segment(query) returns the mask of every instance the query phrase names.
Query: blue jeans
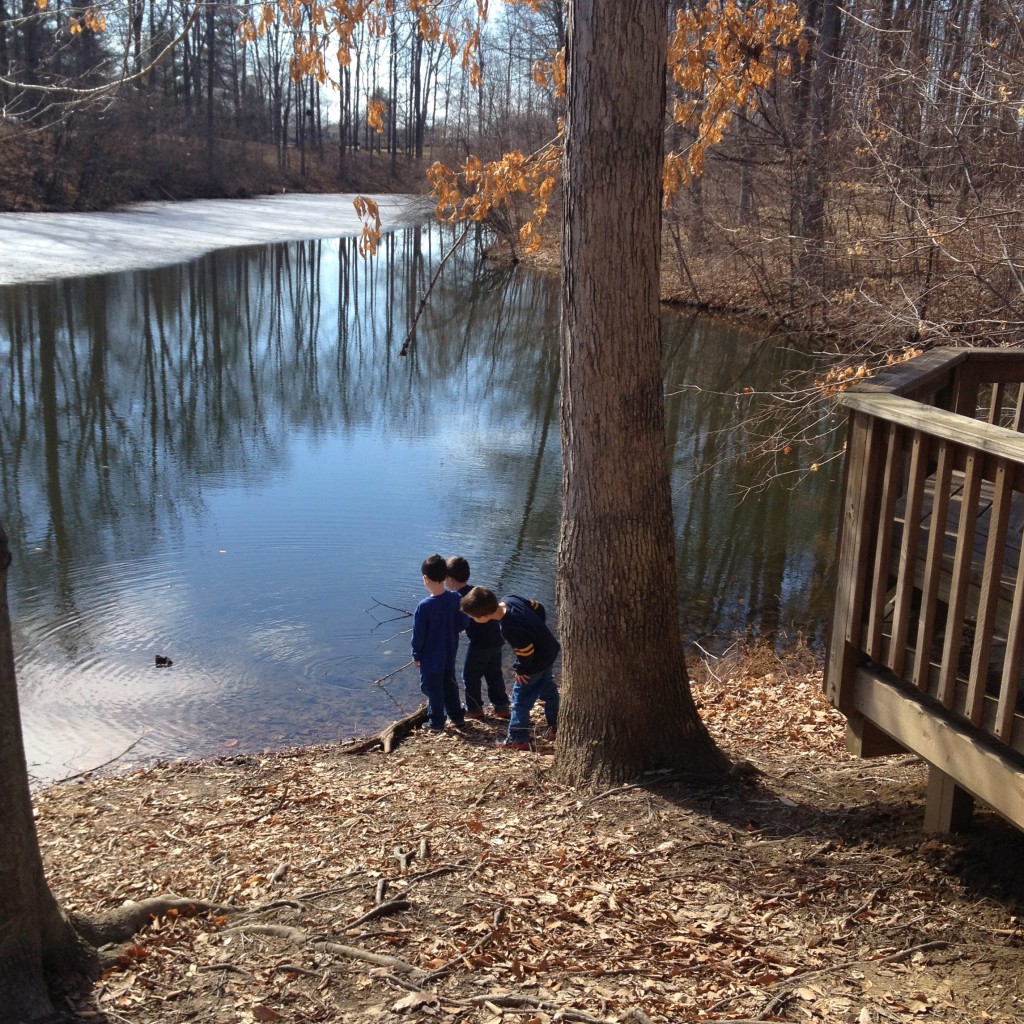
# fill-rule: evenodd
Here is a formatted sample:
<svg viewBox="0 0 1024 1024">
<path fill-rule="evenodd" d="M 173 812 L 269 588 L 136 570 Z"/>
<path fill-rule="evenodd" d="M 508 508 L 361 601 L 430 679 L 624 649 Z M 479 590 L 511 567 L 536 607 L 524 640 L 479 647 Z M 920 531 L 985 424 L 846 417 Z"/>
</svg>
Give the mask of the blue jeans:
<svg viewBox="0 0 1024 1024">
<path fill-rule="evenodd" d="M 457 681 L 454 669 L 437 672 L 426 672 L 421 667 L 420 674 L 421 681 L 420 689 L 427 699 L 428 722 L 431 728 L 439 730 L 444 728 L 447 716 L 456 725 L 462 725 L 464 721 L 464 710 L 461 705 Z"/>
<path fill-rule="evenodd" d="M 511 715 L 509 723 L 508 740 L 515 742 L 527 742 L 530 738 L 530 712 L 539 698 L 545 701 L 545 717 L 548 725 L 552 728 L 557 728 L 560 695 L 554 680 L 551 667 L 529 676 L 525 683 L 516 682 L 512 690 Z"/>
<path fill-rule="evenodd" d="M 469 645 L 463 669 L 463 682 L 465 690 L 467 711 L 480 712 L 483 708 L 481 680 L 486 680 L 488 697 L 495 709 L 508 709 L 509 699 L 505 686 L 502 665 L 501 647 L 495 647 L 479 649 Z"/>
</svg>

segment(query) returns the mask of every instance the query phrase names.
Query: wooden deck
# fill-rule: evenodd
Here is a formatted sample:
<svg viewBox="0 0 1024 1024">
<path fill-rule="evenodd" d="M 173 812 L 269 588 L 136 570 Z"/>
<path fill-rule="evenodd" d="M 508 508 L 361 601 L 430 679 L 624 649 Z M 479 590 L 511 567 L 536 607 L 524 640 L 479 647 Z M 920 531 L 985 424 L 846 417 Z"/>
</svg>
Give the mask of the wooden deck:
<svg viewBox="0 0 1024 1024">
<path fill-rule="evenodd" d="M 850 419 L 835 602 L 824 685 L 831 702 L 848 716 L 848 746 L 865 756 L 901 750 L 915 751 L 931 765 L 925 827 L 943 831 L 964 822 L 976 797 L 1024 829 L 1024 564 L 1021 557 L 1024 516 L 1024 350 L 951 350 L 932 352 L 843 395 Z"/>
</svg>

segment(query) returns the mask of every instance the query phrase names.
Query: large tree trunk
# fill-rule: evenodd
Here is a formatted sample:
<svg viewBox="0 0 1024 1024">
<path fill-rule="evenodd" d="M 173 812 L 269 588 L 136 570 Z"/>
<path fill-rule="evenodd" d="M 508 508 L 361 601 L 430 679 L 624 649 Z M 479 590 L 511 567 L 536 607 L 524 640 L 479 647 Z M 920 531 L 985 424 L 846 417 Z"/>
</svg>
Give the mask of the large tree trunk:
<svg viewBox="0 0 1024 1024">
<path fill-rule="evenodd" d="M 562 254 L 561 403 L 563 502 L 557 581 L 560 636 L 563 642 L 563 703 L 556 760 L 558 775 L 573 786 L 622 781 L 659 768 L 718 774 L 727 766 L 698 717 L 690 692 L 679 632 L 675 543 L 664 423 L 659 295 L 662 142 L 666 53 L 665 4 L 659 0 L 576 0 L 569 5 L 567 131 Z"/>
<path fill-rule="evenodd" d="M 92 973 L 96 967 L 95 954 L 80 939 L 74 927 L 60 909 L 46 883 L 34 822 L 21 729 L 7 593 L 7 573 L 11 558 L 6 535 L 0 523 L 0 1004 L 3 1020 L 15 1024 L 41 1019 L 53 1013 L 50 994 L 54 986 L 77 974 Z"/>
</svg>

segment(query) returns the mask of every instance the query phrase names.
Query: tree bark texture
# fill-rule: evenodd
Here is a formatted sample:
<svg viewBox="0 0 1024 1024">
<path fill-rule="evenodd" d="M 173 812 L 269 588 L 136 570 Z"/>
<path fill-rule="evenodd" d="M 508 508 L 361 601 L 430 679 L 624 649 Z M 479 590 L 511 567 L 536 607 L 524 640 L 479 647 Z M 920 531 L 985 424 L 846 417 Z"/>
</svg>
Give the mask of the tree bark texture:
<svg viewBox="0 0 1024 1024">
<path fill-rule="evenodd" d="M 1 1019 L 12 1024 L 42 1019 L 54 1012 L 49 993 L 54 985 L 94 967 L 89 952 L 60 908 L 46 884 L 34 821 L 21 728 L 7 592 L 7 573 L 11 560 L 6 534 L 0 524 L 0 1009 Z"/>
<path fill-rule="evenodd" d="M 576 0 L 569 5 L 567 128 L 562 251 L 561 396 L 563 499 L 557 582 L 560 635 L 563 643 L 563 701 L 556 763 L 559 775 L 572 785 L 593 785 L 635 778 L 646 771 L 666 769 L 711 773 L 723 771 L 726 763 L 698 717 L 689 688 L 679 631 L 675 543 L 664 419 L 659 298 L 662 144 L 666 53 L 664 0 Z"/>
</svg>

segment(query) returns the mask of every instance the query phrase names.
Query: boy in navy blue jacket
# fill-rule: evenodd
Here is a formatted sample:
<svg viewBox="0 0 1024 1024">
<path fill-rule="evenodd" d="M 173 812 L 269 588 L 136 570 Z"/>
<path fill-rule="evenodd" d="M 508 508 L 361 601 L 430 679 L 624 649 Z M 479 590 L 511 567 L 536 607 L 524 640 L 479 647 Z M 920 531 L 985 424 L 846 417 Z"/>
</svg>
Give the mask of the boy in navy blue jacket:
<svg viewBox="0 0 1024 1024">
<path fill-rule="evenodd" d="M 516 681 L 512 694 L 512 708 L 507 739 L 499 745 L 507 749 L 530 750 L 530 713 L 537 700 L 543 700 L 545 715 L 552 737 L 556 734 L 560 695 L 553 677 L 552 666 L 560 650 L 560 645 L 546 624 L 544 609 L 540 603 L 509 594 L 499 601 L 494 593 L 486 588 L 475 586 L 461 600 L 462 611 L 477 623 L 498 622 L 504 640 L 510 644 L 514 653 L 513 669 Z"/>
<path fill-rule="evenodd" d="M 428 726 L 435 731 L 443 730 L 447 716 L 457 728 L 464 724 L 464 713 L 460 702 L 455 667 L 459 636 L 463 623 L 458 595 L 445 589 L 447 566 L 444 558 L 436 553 L 423 561 L 421 569 L 428 595 L 419 602 L 414 613 L 412 644 L 412 657 L 420 672 L 421 690 L 427 698 Z"/>
<path fill-rule="evenodd" d="M 468 645 L 463 666 L 463 683 L 465 691 L 466 718 L 483 719 L 482 679 L 486 681 L 488 697 L 493 707 L 494 718 L 510 719 L 510 706 L 502 669 L 502 647 L 504 642 L 498 621 L 479 623 L 465 616 L 465 629 Z M 447 558 L 448 577 L 445 585 L 462 598 L 472 589 L 469 583 L 470 569 L 468 561 L 462 555 Z"/>
</svg>

